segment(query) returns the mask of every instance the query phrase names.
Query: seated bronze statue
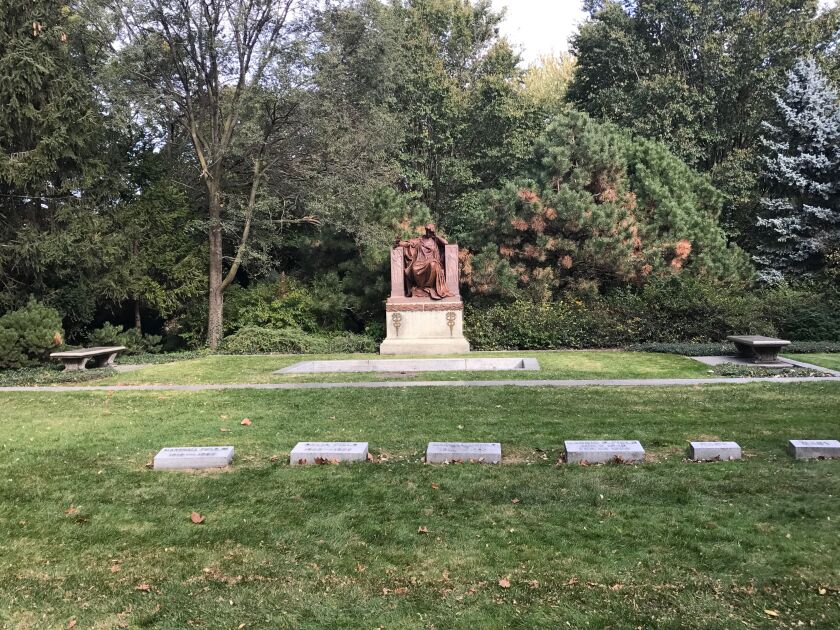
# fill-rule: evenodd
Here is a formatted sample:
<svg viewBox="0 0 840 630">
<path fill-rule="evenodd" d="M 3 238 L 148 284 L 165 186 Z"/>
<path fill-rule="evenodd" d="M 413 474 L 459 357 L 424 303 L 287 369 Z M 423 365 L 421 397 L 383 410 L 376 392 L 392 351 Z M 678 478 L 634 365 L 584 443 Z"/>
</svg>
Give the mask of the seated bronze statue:
<svg viewBox="0 0 840 630">
<path fill-rule="evenodd" d="M 454 296 L 446 285 L 444 258 L 444 247 L 448 242 L 435 233 L 435 227 L 432 223 L 425 226 L 425 235 L 405 241 L 398 238 L 395 242 L 394 247 L 403 247 L 405 262 L 405 279 L 406 297 L 426 297 L 436 300 Z"/>
</svg>

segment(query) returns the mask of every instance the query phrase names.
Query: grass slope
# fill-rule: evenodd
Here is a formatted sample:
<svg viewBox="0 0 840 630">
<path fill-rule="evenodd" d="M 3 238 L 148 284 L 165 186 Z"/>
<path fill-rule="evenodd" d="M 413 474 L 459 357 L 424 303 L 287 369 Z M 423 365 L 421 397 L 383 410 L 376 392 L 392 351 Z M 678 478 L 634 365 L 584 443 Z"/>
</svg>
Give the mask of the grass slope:
<svg viewBox="0 0 840 630">
<path fill-rule="evenodd" d="M 835 370 L 840 370 L 840 354 L 818 353 L 812 354 L 799 354 L 791 356 L 794 359 Z"/>
<path fill-rule="evenodd" d="M 840 386 L 831 382 L 802 385 L 713 386 L 669 389 L 551 389 L 274 391 L 175 393 L 0 394 L 4 422 L 0 473 L 0 626 L 14 628 L 96 627 L 215 628 L 432 628 L 633 627 L 700 628 L 840 626 L 840 530 L 840 461 L 794 462 L 782 450 L 789 437 L 837 437 L 840 418 Z M 651 462 L 640 466 L 555 466 L 564 438 L 639 438 L 648 449 Z M 388 454 L 386 463 L 291 469 L 284 460 L 299 439 L 369 440 L 375 455 Z M 143 467 L 161 445 L 234 444 L 238 452 L 232 470 L 212 473 L 161 473 Z M 500 440 L 509 465 L 430 467 L 419 462 L 428 439 Z M 698 438 L 739 440 L 746 460 L 712 465 L 682 462 L 685 441 Z M 207 517 L 201 526 L 189 522 L 193 509 Z"/>
<path fill-rule="evenodd" d="M 451 372 L 424 372 L 409 378 L 429 380 L 542 379 L 662 378 L 710 377 L 709 368 L 691 359 L 675 355 L 610 351 L 560 351 L 556 352 L 472 353 L 471 357 L 500 357 L 504 356 L 535 357 L 540 361 L 541 371 Z M 382 373 L 280 375 L 272 373 L 295 362 L 311 360 L 384 358 L 379 355 L 277 355 L 244 356 L 216 355 L 187 361 L 151 366 L 138 371 L 110 377 L 96 384 L 134 384 L 161 383 L 166 384 L 302 382 L 392 380 L 402 376 Z"/>
</svg>

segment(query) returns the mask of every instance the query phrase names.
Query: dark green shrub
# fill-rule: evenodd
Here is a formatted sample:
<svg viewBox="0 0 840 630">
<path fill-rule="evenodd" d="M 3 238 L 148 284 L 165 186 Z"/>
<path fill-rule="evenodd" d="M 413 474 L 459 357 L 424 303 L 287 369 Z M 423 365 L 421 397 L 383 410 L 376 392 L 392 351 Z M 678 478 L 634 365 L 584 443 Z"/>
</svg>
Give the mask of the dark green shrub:
<svg viewBox="0 0 840 630">
<path fill-rule="evenodd" d="M 221 351 L 232 354 L 259 354 L 264 353 L 309 354 L 376 352 L 376 343 L 370 337 L 348 333 L 333 335 L 318 335 L 291 328 L 279 329 L 264 328 L 249 326 L 242 329 L 222 340 Z"/>
<path fill-rule="evenodd" d="M 571 298 L 540 304 L 522 301 L 486 307 L 468 306 L 466 313 L 466 334 L 476 350 L 625 347 L 633 349 L 672 352 L 683 354 L 719 354 L 735 351 L 729 346 L 721 345 L 731 334 L 760 334 L 783 337 L 798 342 L 816 340 L 840 341 L 840 304 L 832 294 L 818 288 L 781 288 L 750 292 L 711 286 L 698 279 L 677 277 L 653 282 L 637 292 L 626 289 L 582 301 Z"/>
<path fill-rule="evenodd" d="M 155 335 L 144 335 L 134 327 L 127 330 L 120 326 L 116 326 L 106 322 L 102 327 L 91 332 L 88 336 L 88 345 L 93 346 L 123 346 L 127 347 L 126 354 L 153 353 L 159 352 L 161 348 L 161 336 Z"/>
<path fill-rule="evenodd" d="M 315 315 L 316 303 L 310 290 L 292 279 L 282 276 L 277 281 L 256 283 L 247 288 L 234 285 L 226 292 L 225 299 L 224 327 L 227 335 L 244 327 L 257 327 L 273 329 L 298 329 L 313 333 L 320 328 Z"/>
<path fill-rule="evenodd" d="M 674 277 L 669 279 L 652 282 L 637 293 L 628 290 L 618 291 L 598 301 L 598 308 L 605 308 L 610 314 L 610 319 L 620 326 L 623 321 L 633 324 L 632 334 L 624 343 L 659 342 L 700 342 L 721 341 L 731 334 L 758 334 L 775 335 L 777 331 L 773 322 L 762 310 L 763 301 L 757 295 L 708 284 L 698 279 L 687 277 Z"/>
<path fill-rule="evenodd" d="M 582 348 L 609 344 L 608 340 L 603 344 L 598 343 L 600 323 L 597 316 L 586 308 L 581 302 L 557 302 L 541 304 L 520 301 L 507 305 L 499 305 L 483 308 L 467 307 L 465 318 L 468 325 L 467 334 L 475 350 L 532 349 L 555 348 L 559 347 Z"/>
<path fill-rule="evenodd" d="M 840 297 L 836 291 L 828 291 L 819 285 L 804 285 L 796 288 L 784 285 L 763 291 L 763 300 L 768 316 L 775 319 L 780 335 L 791 340 L 806 341 L 840 340 Z"/>
<path fill-rule="evenodd" d="M 50 352 L 55 350 L 63 344 L 63 332 L 61 318 L 56 310 L 46 306 L 31 298 L 23 308 L 7 313 L 0 318 L 0 368 L 21 368 L 48 361 Z"/>
<path fill-rule="evenodd" d="M 727 343 L 642 343 L 626 345 L 625 349 L 633 351 L 646 352 L 676 354 L 687 356 L 719 356 L 734 355 L 736 350 L 733 344 Z M 802 342 L 794 341 L 782 351 L 786 354 L 840 353 L 840 342 Z"/>
<path fill-rule="evenodd" d="M 824 353 L 840 353 L 840 341 L 807 341 L 801 342 L 795 341 L 783 351 L 787 354 L 801 354 Z"/>
</svg>

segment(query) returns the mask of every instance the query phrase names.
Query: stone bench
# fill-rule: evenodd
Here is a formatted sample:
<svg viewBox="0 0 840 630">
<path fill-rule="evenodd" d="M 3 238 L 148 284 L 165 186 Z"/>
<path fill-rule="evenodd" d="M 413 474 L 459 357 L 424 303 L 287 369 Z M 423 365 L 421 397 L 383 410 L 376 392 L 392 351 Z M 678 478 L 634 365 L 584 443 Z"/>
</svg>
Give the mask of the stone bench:
<svg viewBox="0 0 840 630">
<path fill-rule="evenodd" d="M 116 356 L 127 348 L 123 346 L 115 346 L 111 347 L 97 347 L 50 353 L 50 357 L 60 359 L 64 364 L 64 370 L 68 371 L 85 370 L 87 361 L 93 358 L 96 368 L 113 366 Z"/>
<path fill-rule="evenodd" d="M 743 336 L 733 335 L 726 338 L 736 346 L 740 356 L 744 358 L 752 360 L 755 364 L 781 364 L 778 358 L 779 352 L 785 347 L 790 345 L 790 341 L 770 337 L 755 335 L 751 335 Z"/>
</svg>

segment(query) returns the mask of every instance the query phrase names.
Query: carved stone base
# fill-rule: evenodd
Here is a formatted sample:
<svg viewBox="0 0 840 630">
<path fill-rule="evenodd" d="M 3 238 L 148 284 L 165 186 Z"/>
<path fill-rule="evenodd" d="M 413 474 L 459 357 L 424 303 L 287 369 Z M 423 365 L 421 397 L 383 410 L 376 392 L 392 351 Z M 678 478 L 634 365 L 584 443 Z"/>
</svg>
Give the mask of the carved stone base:
<svg viewBox="0 0 840 630">
<path fill-rule="evenodd" d="M 469 353 L 470 347 L 463 333 L 463 302 L 458 298 L 449 298 L 439 301 L 403 298 L 390 298 L 386 304 L 386 316 L 387 336 L 379 348 L 382 355 L 424 355 Z"/>
</svg>

